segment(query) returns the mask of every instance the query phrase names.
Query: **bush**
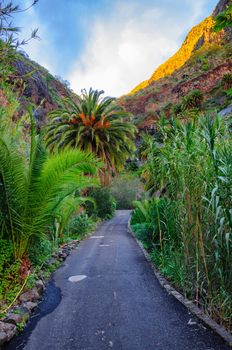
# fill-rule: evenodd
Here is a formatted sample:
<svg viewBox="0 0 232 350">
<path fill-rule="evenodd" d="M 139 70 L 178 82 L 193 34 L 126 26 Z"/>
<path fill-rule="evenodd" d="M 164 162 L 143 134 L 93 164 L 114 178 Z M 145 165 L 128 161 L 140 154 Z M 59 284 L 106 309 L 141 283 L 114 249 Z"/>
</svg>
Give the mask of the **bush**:
<svg viewBox="0 0 232 350">
<path fill-rule="evenodd" d="M 114 214 L 116 207 L 116 203 L 108 188 L 93 188 L 89 190 L 89 194 L 88 195 L 93 198 L 95 202 L 95 206 L 91 203 L 89 202 L 85 204 L 86 211 L 89 216 L 95 216 L 100 218 L 101 219 L 107 219 L 111 218 Z"/>
<path fill-rule="evenodd" d="M 182 104 L 180 103 L 177 104 L 173 106 L 173 111 L 175 115 L 177 115 L 181 113 L 182 111 Z"/>
<path fill-rule="evenodd" d="M 230 73 L 228 73 L 224 75 L 221 82 L 222 86 L 226 89 L 228 89 L 232 88 L 232 74 Z"/>
<path fill-rule="evenodd" d="M 141 197 L 142 191 L 143 193 L 143 188 L 142 184 L 140 180 L 136 175 L 132 174 L 121 174 L 123 175 L 117 177 L 113 182 L 110 189 L 111 192 L 116 201 L 116 205 L 117 209 L 129 209 L 133 208 L 133 202 Z"/>
<path fill-rule="evenodd" d="M 69 237 L 70 237 L 74 239 L 78 237 L 79 236 L 83 236 L 88 233 L 93 229 L 94 224 L 92 219 L 85 213 L 82 213 L 75 217 L 74 217 L 68 227 L 68 231 Z"/>
<path fill-rule="evenodd" d="M 131 224 L 134 231 L 137 235 L 139 239 L 145 243 L 147 248 L 150 249 L 155 246 L 158 246 L 162 249 L 166 241 L 173 237 L 177 238 L 177 220 L 178 214 L 176 202 L 172 202 L 168 199 L 164 198 L 154 198 L 149 200 L 144 200 L 140 202 L 135 202 L 136 207 L 132 215 Z"/>
<path fill-rule="evenodd" d="M 197 89 L 190 92 L 183 98 L 182 103 L 182 109 L 185 110 L 196 108 L 197 108 L 201 109 L 204 98 L 204 97 L 203 93 L 199 90 L 198 91 Z"/>
<path fill-rule="evenodd" d="M 51 241 L 48 238 L 44 237 L 35 237 L 31 243 L 30 249 L 29 252 L 29 256 L 31 261 L 34 266 L 39 266 L 43 264 L 46 260 L 48 260 L 51 255 L 53 251 L 53 245 Z"/>
<path fill-rule="evenodd" d="M 14 299 L 15 295 L 20 288 L 20 282 L 19 273 L 20 261 L 14 261 L 13 254 L 13 246 L 11 242 L 7 240 L 0 239 L 0 300 L 4 302 L 10 302 Z"/>
</svg>

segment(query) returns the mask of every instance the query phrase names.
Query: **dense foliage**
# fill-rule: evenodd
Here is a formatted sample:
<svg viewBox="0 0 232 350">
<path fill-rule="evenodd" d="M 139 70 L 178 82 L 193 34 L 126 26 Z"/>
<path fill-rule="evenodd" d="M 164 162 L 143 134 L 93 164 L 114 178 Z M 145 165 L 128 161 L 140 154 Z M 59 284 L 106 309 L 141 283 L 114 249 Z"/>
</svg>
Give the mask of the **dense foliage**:
<svg viewBox="0 0 232 350">
<path fill-rule="evenodd" d="M 114 198 L 107 187 L 103 188 L 93 188 L 89 190 L 88 195 L 95 200 L 94 201 L 93 203 L 89 202 L 86 203 L 85 206 L 87 212 L 91 217 L 92 215 L 103 219 L 108 219 L 112 217 L 115 211 L 116 207 L 115 199 Z"/>
<path fill-rule="evenodd" d="M 110 188 L 111 193 L 115 199 L 116 203 L 116 208 L 119 209 L 132 209 L 133 207 L 133 202 L 141 198 L 143 191 L 143 185 L 136 170 L 128 170 L 123 173 L 114 179 Z"/>
<path fill-rule="evenodd" d="M 146 182 L 146 188 L 149 192 L 151 197 L 149 200 L 138 202 L 132 218 L 132 227 L 148 248 L 155 262 L 167 276 L 171 278 L 186 294 L 206 309 L 216 320 L 224 322 L 228 329 L 232 327 L 232 291 L 231 287 L 232 273 L 231 266 L 232 260 L 232 138 L 227 126 L 219 117 L 206 116 L 192 122 L 182 123 L 176 120 L 171 123 L 162 121 L 159 126 L 159 130 L 162 140 L 162 145 L 150 137 L 146 137 L 143 156 L 146 160 L 143 166 L 143 177 Z"/>
<path fill-rule="evenodd" d="M 52 223 L 52 218 L 55 217 L 58 222 L 62 220 L 56 215 L 58 209 L 71 194 L 75 194 L 75 191 L 93 185 L 94 179 L 83 174 L 96 174 L 97 162 L 93 155 L 74 150 L 70 150 L 62 152 L 56 155 L 49 156 L 41 143 L 41 139 L 35 136 L 32 128 L 32 134 L 30 156 L 28 163 L 19 155 L 11 138 L 5 128 L 0 135 L 0 182 L 1 186 L 0 197 L 0 230 L 4 238 L 12 240 L 15 259 L 22 258 L 26 251 L 31 238 L 38 235 L 44 234 Z M 61 216 L 66 214 L 63 209 Z"/>
<path fill-rule="evenodd" d="M 31 114 L 31 135 L 30 142 L 24 141 L 25 137 L 23 127 L 19 127 L 7 119 L 8 115 L 3 108 L 0 112 L 1 119 L 0 136 L 0 252 L 1 256 L 0 267 L 0 295 L 4 302 L 11 300 L 24 280 L 32 270 L 32 265 L 36 267 L 50 257 L 53 251 L 63 239 L 64 233 L 70 219 L 77 214 L 81 205 L 89 199 L 80 195 L 82 188 L 97 186 L 98 182 L 94 175 L 98 172 L 99 163 L 93 154 L 77 150 L 65 150 L 57 154 L 50 155 L 43 144 L 41 135 L 36 135 L 34 122 Z"/>
</svg>

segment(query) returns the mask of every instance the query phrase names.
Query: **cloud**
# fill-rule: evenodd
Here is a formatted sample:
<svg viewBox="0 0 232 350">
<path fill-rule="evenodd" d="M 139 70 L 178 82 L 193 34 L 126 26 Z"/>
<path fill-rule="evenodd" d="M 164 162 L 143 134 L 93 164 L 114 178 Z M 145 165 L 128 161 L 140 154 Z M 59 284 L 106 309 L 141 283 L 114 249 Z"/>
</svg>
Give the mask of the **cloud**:
<svg viewBox="0 0 232 350">
<path fill-rule="evenodd" d="M 79 92 L 83 87 L 87 88 L 91 87 L 99 89 L 104 89 L 107 94 L 115 96 L 119 96 L 128 92 L 139 83 L 149 77 L 157 66 L 160 64 L 177 50 L 180 44 L 179 40 L 194 23 L 202 12 L 206 0 L 185 0 L 187 12 L 180 15 L 173 4 L 167 11 L 167 6 L 149 4 L 151 6 L 139 5 L 137 1 L 129 1 L 125 4 L 122 0 L 117 2 L 112 12 L 115 14 L 97 18 L 91 23 L 92 29 L 85 47 L 81 55 L 71 68 L 67 78 L 69 80 L 74 91 Z"/>
<path fill-rule="evenodd" d="M 55 74 L 56 67 L 56 63 L 55 56 L 48 34 L 48 29 L 45 23 L 39 19 L 37 14 L 36 7 L 32 7 L 17 17 L 16 22 L 17 26 L 21 27 L 21 32 L 18 39 L 27 39 L 30 37 L 32 30 L 38 28 L 38 34 L 41 39 L 34 39 L 30 40 L 28 44 L 22 47 L 22 51 L 24 49 L 31 59 L 35 61 Z M 26 0 L 23 8 L 28 8 L 33 1 Z"/>
</svg>

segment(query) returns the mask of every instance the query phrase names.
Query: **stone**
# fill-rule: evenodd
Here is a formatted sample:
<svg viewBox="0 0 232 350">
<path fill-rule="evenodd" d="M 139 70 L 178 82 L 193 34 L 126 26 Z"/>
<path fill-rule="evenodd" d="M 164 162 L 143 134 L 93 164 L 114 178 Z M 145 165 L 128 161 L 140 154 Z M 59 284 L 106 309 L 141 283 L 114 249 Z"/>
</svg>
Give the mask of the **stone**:
<svg viewBox="0 0 232 350">
<path fill-rule="evenodd" d="M 24 302 L 22 305 L 22 307 L 25 307 L 28 311 L 32 311 L 37 307 L 37 303 L 29 301 L 28 302 Z"/>
<path fill-rule="evenodd" d="M 5 322 L 14 324 L 16 325 L 20 323 L 26 323 L 28 321 L 29 317 L 29 313 L 27 312 L 28 313 L 20 314 L 15 314 L 13 313 L 8 315 L 4 320 Z"/>
<path fill-rule="evenodd" d="M 39 294 L 41 295 L 43 292 L 45 288 L 45 286 L 42 280 L 38 280 L 36 283 L 36 287 Z"/>
<path fill-rule="evenodd" d="M 0 321 L 0 345 L 1 345 L 8 341 L 15 335 L 17 330 L 15 325 L 13 324 Z"/>
<path fill-rule="evenodd" d="M 220 117 L 225 117 L 232 114 L 232 105 L 229 106 L 222 110 L 218 113 Z"/>
<path fill-rule="evenodd" d="M 7 343 L 8 338 L 7 334 L 4 332 L 0 331 L 0 346 L 3 345 L 6 341 Z"/>
<path fill-rule="evenodd" d="M 67 254 L 63 252 L 62 254 L 59 254 L 59 258 L 64 259 L 68 258 L 67 257 Z"/>
<path fill-rule="evenodd" d="M 33 302 L 41 298 L 40 297 L 40 296 L 36 288 L 33 288 L 32 290 L 25 292 L 24 293 L 20 295 L 19 300 L 22 302 L 33 301 Z"/>
<path fill-rule="evenodd" d="M 12 312 L 8 314 L 4 320 L 4 322 L 11 323 L 15 324 L 16 325 L 19 323 L 25 323 L 29 320 L 30 314 L 29 310 L 25 307 L 24 306 L 20 306 L 20 307 L 15 308 Z"/>
</svg>

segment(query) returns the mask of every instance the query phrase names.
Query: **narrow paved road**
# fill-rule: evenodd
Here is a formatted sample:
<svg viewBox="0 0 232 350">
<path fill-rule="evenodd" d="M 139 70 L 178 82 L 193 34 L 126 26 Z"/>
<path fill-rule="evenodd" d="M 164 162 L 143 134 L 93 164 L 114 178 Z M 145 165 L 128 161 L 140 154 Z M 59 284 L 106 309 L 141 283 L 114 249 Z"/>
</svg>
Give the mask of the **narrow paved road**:
<svg viewBox="0 0 232 350">
<path fill-rule="evenodd" d="M 93 236 L 82 242 L 76 250 L 69 256 L 64 265 L 54 275 L 54 284 L 50 284 L 45 299 L 40 306 L 40 313 L 36 314 L 23 334 L 9 345 L 6 349 L 45 350 L 104 350 L 108 349 L 123 350 L 224 350 L 229 349 L 220 338 L 210 330 L 206 328 L 187 311 L 184 306 L 166 292 L 159 284 L 136 242 L 127 232 L 128 211 L 119 211 L 113 219 L 103 224 Z M 88 276 L 78 282 L 70 282 L 69 277 L 79 275 Z"/>
</svg>

